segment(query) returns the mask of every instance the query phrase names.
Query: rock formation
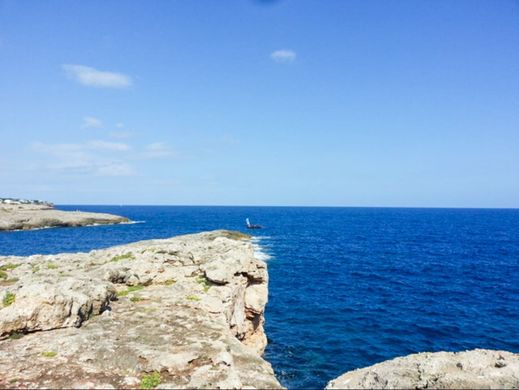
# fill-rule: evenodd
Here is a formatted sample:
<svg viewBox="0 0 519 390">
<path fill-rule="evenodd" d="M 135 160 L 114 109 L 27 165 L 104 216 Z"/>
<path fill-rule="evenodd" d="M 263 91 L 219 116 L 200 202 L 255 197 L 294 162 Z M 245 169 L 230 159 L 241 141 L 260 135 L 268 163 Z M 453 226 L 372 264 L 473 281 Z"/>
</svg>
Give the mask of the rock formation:
<svg viewBox="0 0 519 390">
<path fill-rule="evenodd" d="M 0 231 L 17 230 L 25 230 L 48 227 L 70 227 L 100 224 L 111 224 L 129 222 L 127 218 L 109 214 L 74 211 L 66 211 L 56 210 L 47 204 L 0 204 Z"/>
<path fill-rule="evenodd" d="M 368 367 L 348 372 L 328 383 L 327 389 L 479 389 L 502 389 L 519 388 L 519 354 L 514 354 L 509 352 L 477 349 L 471 351 L 452 353 L 453 352 L 419 353 L 397 358 Z"/>
<path fill-rule="evenodd" d="M 267 345 L 263 327 L 268 277 L 265 263 L 254 257 L 254 248 L 244 234 L 225 231 L 215 231 L 160 240 L 146 241 L 84 253 L 21 257 L 0 257 L 0 387 L 93 388 L 280 388 L 270 365 L 259 356 Z"/>
</svg>

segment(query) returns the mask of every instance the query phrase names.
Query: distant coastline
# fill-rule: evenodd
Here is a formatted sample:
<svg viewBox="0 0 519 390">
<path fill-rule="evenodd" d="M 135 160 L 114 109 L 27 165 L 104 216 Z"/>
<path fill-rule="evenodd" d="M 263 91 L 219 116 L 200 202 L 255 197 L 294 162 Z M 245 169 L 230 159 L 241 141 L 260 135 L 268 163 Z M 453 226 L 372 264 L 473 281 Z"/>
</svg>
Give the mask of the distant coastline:
<svg viewBox="0 0 519 390">
<path fill-rule="evenodd" d="M 53 203 L 47 201 L 18 199 L 12 198 L 0 198 L 0 231 L 30 230 L 57 227 L 71 227 L 126 223 L 131 222 L 128 218 L 116 215 L 101 213 L 56 210 Z"/>
</svg>

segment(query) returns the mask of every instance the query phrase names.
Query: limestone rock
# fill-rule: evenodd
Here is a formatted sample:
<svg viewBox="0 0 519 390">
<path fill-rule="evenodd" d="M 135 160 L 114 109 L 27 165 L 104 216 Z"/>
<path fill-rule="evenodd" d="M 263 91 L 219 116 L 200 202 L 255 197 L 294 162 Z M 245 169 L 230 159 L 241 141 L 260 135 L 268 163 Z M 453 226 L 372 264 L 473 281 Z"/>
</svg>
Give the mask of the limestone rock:
<svg viewBox="0 0 519 390">
<path fill-rule="evenodd" d="M 146 241 L 85 253 L 22 257 L 0 257 L 0 267 L 5 275 L 0 279 L 0 326 L 0 388 L 44 387 L 49 388 L 136 388 L 149 379 L 159 388 L 281 388 L 270 365 L 260 357 L 267 343 L 263 328 L 263 315 L 267 298 L 267 276 L 266 265 L 254 257 L 254 249 L 246 236 L 234 232 L 216 231 L 161 240 Z M 223 277 L 217 281 L 207 277 L 213 272 Z"/>
<path fill-rule="evenodd" d="M 328 383 L 327 389 L 424 389 L 428 388 L 441 389 L 504 389 L 519 388 L 519 354 L 514 354 L 509 352 L 478 349 L 469 351 L 454 353 L 450 352 L 420 353 L 397 358 L 368 367 L 348 372 L 333 380 Z"/>
<path fill-rule="evenodd" d="M 127 218 L 109 214 L 74 211 L 66 211 L 56 210 L 46 205 L 28 204 L 12 205 L 0 204 L 0 231 L 17 230 L 25 230 L 50 227 L 68 227 L 83 226 L 101 224 L 112 224 L 130 222 Z"/>
</svg>

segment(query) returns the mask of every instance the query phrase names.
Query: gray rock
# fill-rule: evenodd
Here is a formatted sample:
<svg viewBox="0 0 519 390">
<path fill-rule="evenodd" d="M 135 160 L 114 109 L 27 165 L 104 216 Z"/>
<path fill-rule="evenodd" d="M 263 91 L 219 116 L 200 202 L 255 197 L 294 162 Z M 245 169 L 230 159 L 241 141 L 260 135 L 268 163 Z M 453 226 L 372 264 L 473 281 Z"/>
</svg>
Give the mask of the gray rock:
<svg viewBox="0 0 519 390">
<path fill-rule="evenodd" d="M 14 205 L 0 204 L 0 231 L 19 230 L 26 230 L 51 227 L 71 227 L 101 224 L 113 224 L 129 222 L 127 218 L 109 214 L 74 211 L 66 211 L 56 210 L 46 205 L 30 204 L 18 204 Z"/>
<path fill-rule="evenodd" d="M 441 389 L 514 389 L 519 388 L 519 354 L 502 351 L 477 349 L 469 351 L 453 353 L 449 352 L 425 353 L 414 354 L 404 357 L 397 358 L 368 367 L 348 372 L 333 380 L 328 383 L 327 389 L 424 389 L 428 388 Z"/>
<path fill-rule="evenodd" d="M 260 357 L 267 343 L 263 328 L 263 315 L 267 298 L 267 272 L 265 263 L 255 258 L 253 245 L 242 235 L 224 231 L 216 231 L 161 240 L 146 241 L 85 253 L 22 257 L 0 257 L 0 267 L 7 276 L 0 280 L 0 299 L 12 297 L 0 305 L 0 387 L 95 388 L 135 388 L 150 378 L 160 380 L 159 388 L 281 388 L 269 363 Z M 209 269 L 225 277 L 217 283 L 206 276 Z"/>
</svg>

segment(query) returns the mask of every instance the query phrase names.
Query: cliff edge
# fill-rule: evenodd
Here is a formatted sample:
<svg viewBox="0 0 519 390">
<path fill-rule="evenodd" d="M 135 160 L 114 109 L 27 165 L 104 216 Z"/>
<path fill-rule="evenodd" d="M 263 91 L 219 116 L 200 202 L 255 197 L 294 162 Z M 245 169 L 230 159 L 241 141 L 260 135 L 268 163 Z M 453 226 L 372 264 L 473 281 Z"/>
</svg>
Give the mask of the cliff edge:
<svg viewBox="0 0 519 390">
<path fill-rule="evenodd" d="M 519 389 L 519 354 L 501 351 L 477 349 L 463 352 L 455 352 L 419 353 L 397 358 L 368 367 L 348 372 L 328 383 L 327 389 L 479 389 Z"/>
<path fill-rule="evenodd" d="M 254 257 L 254 249 L 247 236 L 238 232 L 216 231 L 159 240 L 145 241 L 83 253 L 0 258 L 0 387 L 95 388 L 281 388 L 270 365 L 260 357 L 267 343 L 263 328 L 268 278 L 266 264 Z"/>
</svg>

